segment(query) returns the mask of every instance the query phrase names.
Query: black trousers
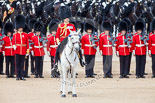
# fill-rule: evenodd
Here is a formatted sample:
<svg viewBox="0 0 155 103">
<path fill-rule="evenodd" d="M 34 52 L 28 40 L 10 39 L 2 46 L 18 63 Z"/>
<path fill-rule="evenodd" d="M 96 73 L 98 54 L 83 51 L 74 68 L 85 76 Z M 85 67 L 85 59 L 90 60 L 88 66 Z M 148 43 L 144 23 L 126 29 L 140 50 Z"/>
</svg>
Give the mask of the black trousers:
<svg viewBox="0 0 155 103">
<path fill-rule="evenodd" d="M 155 54 L 152 54 L 152 75 L 154 75 L 155 77 Z"/>
<path fill-rule="evenodd" d="M 91 76 L 92 76 L 94 72 L 93 71 L 95 63 L 95 55 L 85 55 L 85 60 L 87 64 L 85 68 L 85 71 L 86 75 Z"/>
<path fill-rule="evenodd" d="M 0 73 L 3 73 L 3 65 L 4 57 L 1 51 L 0 56 Z"/>
<path fill-rule="evenodd" d="M 6 75 L 9 76 L 13 76 L 15 71 L 15 60 L 14 56 L 5 56 L 6 66 Z M 10 70 L 9 68 L 10 66 Z"/>
<path fill-rule="evenodd" d="M 136 76 L 143 76 L 144 75 L 145 67 L 146 59 L 146 55 L 136 55 Z"/>
<path fill-rule="evenodd" d="M 128 75 L 130 72 L 130 68 L 132 55 L 132 52 L 130 52 L 128 63 Z"/>
<path fill-rule="evenodd" d="M 44 56 L 37 56 L 33 57 L 35 58 L 35 75 L 38 76 L 42 76 L 43 72 L 43 62 Z"/>
<path fill-rule="evenodd" d="M 31 73 L 34 73 L 35 72 L 34 67 L 34 59 L 35 61 L 34 57 L 34 55 L 33 57 L 31 53 L 30 53 L 31 65 Z"/>
<path fill-rule="evenodd" d="M 24 76 L 28 76 L 28 72 L 29 62 L 29 56 L 26 56 L 24 64 Z"/>
<path fill-rule="evenodd" d="M 103 55 L 103 69 L 104 75 L 108 75 L 106 76 L 113 74 L 111 73 L 112 71 L 112 55 Z"/>
<path fill-rule="evenodd" d="M 54 56 L 51 56 L 51 70 L 53 68 L 55 60 Z"/>
<path fill-rule="evenodd" d="M 17 72 L 17 78 L 22 78 L 24 75 L 23 71 L 24 67 L 25 55 L 21 55 L 17 54 L 15 56 L 15 61 L 16 59 L 15 63 Z"/>
<path fill-rule="evenodd" d="M 123 76 L 128 74 L 128 62 L 129 58 L 128 60 L 129 56 L 130 55 L 124 56 L 120 55 L 119 58 L 120 56 L 120 75 L 122 75 Z"/>
</svg>

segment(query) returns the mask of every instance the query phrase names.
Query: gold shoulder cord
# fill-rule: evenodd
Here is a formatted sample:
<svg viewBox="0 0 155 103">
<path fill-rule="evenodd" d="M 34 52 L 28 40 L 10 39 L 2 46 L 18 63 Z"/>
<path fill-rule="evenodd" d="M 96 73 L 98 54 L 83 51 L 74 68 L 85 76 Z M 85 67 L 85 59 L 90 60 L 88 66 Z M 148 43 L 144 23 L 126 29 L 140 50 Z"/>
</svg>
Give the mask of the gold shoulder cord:
<svg viewBox="0 0 155 103">
<path fill-rule="evenodd" d="M 62 28 L 60 25 L 62 24 L 59 24 L 59 27 L 61 30 L 60 32 L 61 34 L 60 34 L 60 37 L 65 33 L 65 31 L 67 30 L 67 24 L 64 25 Z M 62 29 L 64 29 L 63 32 L 62 32 Z M 62 32 L 62 33 L 61 32 Z"/>
</svg>

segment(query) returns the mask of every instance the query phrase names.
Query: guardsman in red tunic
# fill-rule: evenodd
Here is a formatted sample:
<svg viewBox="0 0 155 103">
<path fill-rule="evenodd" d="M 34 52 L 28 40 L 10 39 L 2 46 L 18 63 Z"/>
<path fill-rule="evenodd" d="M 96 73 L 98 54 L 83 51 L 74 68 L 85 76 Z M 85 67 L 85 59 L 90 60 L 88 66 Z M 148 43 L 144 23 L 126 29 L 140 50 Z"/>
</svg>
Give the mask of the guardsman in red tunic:
<svg viewBox="0 0 155 103">
<path fill-rule="evenodd" d="M 33 72 L 35 72 L 34 67 L 34 55 L 33 57 L 31 53 L 33 45 L 32 40 L 33 36 L 35 36 L 34 29 L 34 24 L 38 21 L 35 19 L 31 19 L 28 24 L 29 28 L 31 31 L 28 35 L 29 39 L 29 42 L 30 46 L 29 44 L 30 48 L 29 46 L 30 52 L 31 66 L 31 75 L 32 75 L 36 74 Z"/>
<path fill-rule="evenodd" d="M 150 57 L 152 57 L 152 78 L 155 78 L 155 19 L 154 19 L 151 24 L 151 30 L 152 32 L 149 38 L 149 43 L 148 48 L 149 52 L 148 52 Z"/>
<path fill-rule="evenodd" d="M 133 45 L 132 43 L 133 49 L 133 55 L 137 56 L 136 57 L 136 78 L 145 78 L 144 73 L 145 69 L 146 57 L 146 45 L 147 45 L 149 44 L 144 44 L 143 35 L 142 37 L 142 32 L 144 32 L 145 23 L 144 22 L 142 19 L 138 19 L 136 22 L 135 27 L 135 29 L 137 33 L 137 35 L 133 36 Z"/>
<path fill-rule="evenodd" d="M 71 16 L 71 11 L 69 7 L 67 6 L 62 6 L 60 9 L 60 13 L 59 13 L 61 18 L 63 21 L 63 23 L 59 24 L 57 29 L 56 38 L 58 46 L 57 51 L 56 49 L 55 62 L 53 69 L 54 70 L 56 70 L 58 66 L 56 65 L 58 65 L 59 55 L 62 50 L 63 50 L 65 44 L 66 46 L 67 42 L 67 38 L 70 33 L 70 29 L 72 31 L 76 31 L 74 24 L 71 24 L 69 20 L 69 19 Z M 83 61 L 82 54 L 81 50 L 79 50 L 79 54 L 80 58 L 79 56 L 81 66 L 83 67 L 85 64 Z"/>
<path fill-rule="evenodd" d="M 91 38 L 95 38 L 93 40 L 95 40 L 98 38 L 94 35 L 90 35 L 93 33 L 94 29 L 94 22 L 95 21 L 91 20 L 88 19 L 85 24 L 85 31 L 88 33 L 83 36 L 82 37 L 81 41 L 82 45 L 82 48 L 84 52 L 84 55 L 86 63 L 87 64 L 85 68 L 85 72 L 86 78 L 90 78 L 88 77 L 94 78 L 94 74 L 95 76 L 94 71 L 95 59 L 96 51 L 97 51 L 96 49 L 98 45 L 98 42 L 94 42 L 93 44 L 93 42 Z"/>
<path fill-rule="evenodd" d="M 56 33 L 58 26 L 59 20 L 55 19 L 51 20 L 51 21 L 49 25 L 49 29 L 50 35 L 48 37 L 47 48 L 47 52 L 48 54 L 51 58 L 51 71 L 54 65 L 54 60 L 55 62 L 54 58 L 55 60 L 55 55 L 57 47 L 58 47 L 56 39 L 55 35 L 56 37 Z M 52 71 L 51 73 L 51 78 L 52 76 Z"/>
<path fill-rule="evenodd" d="M 35 78 L 41 77 L 39 78 L 45 78 L 41 75 L 43 75 L 43 61 L 45 53 L 44 50 L 43 42 L 41 38 L 41 34 L 43 26 L 39 21 L 34 24 L 34 29 L 35 35 L 32 39 L 32 41 L 34 44 L 33 51 L 31 51 L 34 56 L 35 60 Z"/>
<path fill-rule="evenodd" d="M 1 34 L 3 26 L 3 24 L 0 18 L 0 75 L 4 75 L 3 70 L 3 65 L 4 57 L 2 52 L 2 48 L 3 40 L 2 42 L 3 35 Z"/>
<path fill-rule="evenodd" d="M 126 75 L 128 75 L 128 67 L 129 53 L 129 48 L 127 44 L 127 42 L 125 42 L 125 39 L 127 39 L 126 36 L 127 31 L 128 27 L 127 23 L 125 21 L 121 21 L 119 24 L 119 32 L 122 34 L 115 39 L 117 39 L 116 44 L 116 53 L 118 57 L 119 55 L 120 61 L 120 78 L 128 78 L 130 77 Z"/>
<path fill-rule="evenodd" d="M 3 51 L 5 55 L 6 67 L 6 73 L 7 77 L 5 78 L 11 78 L 9 77 L 14 78 L 15 65 L 14 58 L 15 60 L 14 55 L 14 51 L 12 43 L 12 37 L 14 29 L 14 27 L 12 23 L 6 23 L 4 26 L 3 31 L 6 36 L 4 37 L 3 38 L 3 43 L 4 41 L 3 46 Z M 11 67 L 10 65 L 11 63 Z M 9 68 L 10 66 L 10 70 Z"/>
<path fill-rule="evenodd" d="M 19 14 L 19 15 L 16 16 L 15 21 L 15 28 L 17 29 L 17 33 L 13 35 L 13 39 L 12 42 L 15 52 L 14 50 L 15 56 L 15 65 L 17 72 L 17 76 L 16 80 L 27 80 L 22 76 L 24 76 L 24 72 L 23 74 L 25 55 L 28 54 L 29 54 L 29 43 L 28 36 L 27 34 L 23 32 L 23 30 L 25 27 L 25 23 L 26 21 L 24 16 Z"/>
<path fill-rule="evenodd" d="M 113 53 L 112 46 L 112 40 L 110 40 L 111 36 L 110 37 L 110 32 L 112 32 L 112 26 L 110 22 L 104 22 L 103 25 L 104 33 L 100 34 L 101 35 L 100 37 L 99 44 L 99 48 L 103 57 L 103 66 L 104 78 L 112 78 L 112 57 Z"/>
<path fill-rule="evenodd" d="M 129 57 L 128 68 L 128 75 L 132 75 L 130 73 L 130 68 L 132 55 L 132 41 L 133 43 L 132 39 L 133 35 L 132 30 L 133 32 L 133 27 L 131 22 L 129 18 L 124 18 L 126 19 L 122 19 L 128 24 L 128 36 L 130 43 L 129 45 L 131 46 L 129 49 L 129 53 L 130 53 Z"/>
</svg>

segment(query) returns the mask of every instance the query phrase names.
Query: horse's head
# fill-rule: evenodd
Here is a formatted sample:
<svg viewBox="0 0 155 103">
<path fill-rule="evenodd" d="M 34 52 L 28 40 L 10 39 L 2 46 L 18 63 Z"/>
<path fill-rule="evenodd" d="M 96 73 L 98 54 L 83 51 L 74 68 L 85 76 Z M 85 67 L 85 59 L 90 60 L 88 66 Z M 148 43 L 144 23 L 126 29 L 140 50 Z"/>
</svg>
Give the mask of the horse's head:
<svg viewBox="0 0 155 103">
<path fill-rule="evenodd" d="M 69 44 L 70 45 L 72 46 L 74 50 L 79 51 L 80 47 L 80 33 L 81 29 L 80 28 L 77 32 L 75 31 L 71 31 L 70 29 L 70 35 L 68 36 Z"/>
</svg>

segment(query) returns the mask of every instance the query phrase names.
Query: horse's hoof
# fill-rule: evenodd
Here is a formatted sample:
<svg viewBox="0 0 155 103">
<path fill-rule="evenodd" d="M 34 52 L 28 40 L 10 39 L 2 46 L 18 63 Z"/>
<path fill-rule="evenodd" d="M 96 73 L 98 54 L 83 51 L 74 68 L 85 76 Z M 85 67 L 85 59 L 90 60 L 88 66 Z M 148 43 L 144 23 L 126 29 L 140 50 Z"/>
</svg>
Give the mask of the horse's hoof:
<svg viewBox="0 0 155 103">
<path fill-rule="evenodd" d="M 73 94 L 72 97 L 77 97 L 77 95 L 75 94 Z"/>
<path fill-rule="evenodd" d="M 67 96 L 64 94 L 60 96 L 63 98 L 65 98 Z"/>
<path fill-rule="evenodd" d="M 69 91 L 68 94 L 72 94 L 72 91 Z"/>
</svg>

